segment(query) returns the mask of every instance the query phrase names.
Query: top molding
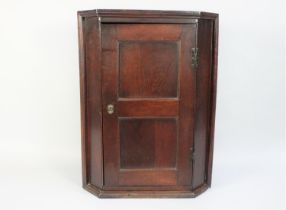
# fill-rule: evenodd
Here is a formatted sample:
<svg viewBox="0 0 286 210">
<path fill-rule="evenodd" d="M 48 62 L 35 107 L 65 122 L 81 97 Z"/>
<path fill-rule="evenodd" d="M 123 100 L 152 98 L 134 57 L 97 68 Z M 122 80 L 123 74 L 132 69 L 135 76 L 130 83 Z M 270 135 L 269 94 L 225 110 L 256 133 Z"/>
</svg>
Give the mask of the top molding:
<svg viewBox="0 0 286 210">
<path fill-rule="evenodd" d="M 92 17 L 98 17 L 99 21 L 107 23 L 114 22 L 151 22 L 149 23 L 156 22 L 171 22 L 178 23 L 176 22 L 187 23 L 193 23 L 197 21 L 193 19 L 212 19 L 214 20 L 218 18 L 218 14 L 214 13 L 207 12 L 191 11 L 174 11 L 152 10 L 125 10 L 103 9 L 97 9 L 93 10 L 78 11 L 78 16 L 85 18 Z"/>
</svg>

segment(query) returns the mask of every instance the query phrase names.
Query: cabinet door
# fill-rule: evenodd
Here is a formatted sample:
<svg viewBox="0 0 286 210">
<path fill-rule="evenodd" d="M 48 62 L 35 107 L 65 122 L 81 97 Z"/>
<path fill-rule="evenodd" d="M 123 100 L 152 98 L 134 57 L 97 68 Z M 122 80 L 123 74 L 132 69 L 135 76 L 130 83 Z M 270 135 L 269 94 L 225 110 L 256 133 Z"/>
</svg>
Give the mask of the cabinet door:
<svg viewBox="0 0 286 210">
<path fill-rule="evenodd" d="M 195 71 L 192 66 L 192 48 L 196 47 L 196 24 L 102 24 L 101 33 L 102 57 L 101 56 L 102 78 L 103 134 L 104 160 L 104 187 L 135 186 L 141 187 L 152 186 L 191 186 L 192 170 L 192 163 L 191 158 L 194 132 L 195 84 Z"/>
</svg>

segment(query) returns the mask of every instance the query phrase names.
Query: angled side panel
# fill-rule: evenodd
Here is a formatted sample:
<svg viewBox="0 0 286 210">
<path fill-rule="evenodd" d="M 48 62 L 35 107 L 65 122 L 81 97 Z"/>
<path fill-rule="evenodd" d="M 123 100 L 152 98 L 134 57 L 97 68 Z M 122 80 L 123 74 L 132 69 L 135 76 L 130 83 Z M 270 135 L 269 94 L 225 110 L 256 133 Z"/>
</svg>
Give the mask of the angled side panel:
<svg viewBox="0 0 286 210">
<path fill-rule="evenodd" d="M 87 173 L 88 175 L 87 168 L 87 157 L 88 151 L 87 153 L 86 136 L 86 81 L 85 64 L 85 60 L 84 55 L 85 57 L 84 48 L 84 25 L 83 27 L 84 22 L 84 18 L 78 13 L 77 17 L 78 19 L 78 34 L 79 50 L 79 54 L 80 82 L 80 97 L 81 117 L 81 135 L 82 155 L 82 181 L 84 186 L 87 185 Z"/>
<path fill-rule="evenodd" d="M 79 27 L 80 49 L 80 71 L 81 93 L 81 104 L 82 126 L 82 139 L 83 173 L 83 185 L 89 184 L 89 183 L 98 187 L 102 187 L 103 183 L 103 177 L 102 132 L 102 122 L 101 89 L 101 48 L 100 23 L 97 16 L 89 17 L 82 17 L 79 12 Z"/>
<path fill-rule="evenodd" d="M 212 65 L 211 86 L 211 91 L 210 104 L 211 108 L 210 119 L 210 126 L 209 139 L 208 156 L 207 169 L 208 167 L 207 176 L 207 183 L 210 187 L 211 185 L 212 174 L 213 156 L 214 138 L 215 120 L 216 104 L 217 84 L 217 78 L 218 58 L 218 46 L 219 26 L 219 17 L 217 13 L 213 21 L 214 26 L 213 27 L 213 39 L 212 46 L 213 44 L 212 51 Z"/>
<path fill-rule="evenodd" d="M 199 63 L 197 71 L 197 81 L 196 104 L 196 113 L 194 141 L 193 169 L 193 180 L 192 184 L 194 189 L 195 189 L 205 184 L 207 176 L 207 168 L 209 147 L 210 141 L 209 137 L 210 129 L 210 116 L 212 107 L 211 100 L 211 92 L 212 88 L 211 84 L 212 80 L 212 64 L 213 59 L 212 55 L 213 43 L 213 20 L 207 19 L 199 19 L 198 38 L 198 43 Z"/>
</svg>

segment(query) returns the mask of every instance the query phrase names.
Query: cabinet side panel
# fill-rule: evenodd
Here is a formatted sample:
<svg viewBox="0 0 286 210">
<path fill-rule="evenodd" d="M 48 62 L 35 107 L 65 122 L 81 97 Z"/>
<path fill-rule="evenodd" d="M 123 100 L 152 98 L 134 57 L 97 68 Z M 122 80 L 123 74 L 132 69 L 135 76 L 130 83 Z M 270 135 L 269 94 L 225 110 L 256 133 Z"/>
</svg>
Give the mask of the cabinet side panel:
<svg viewBox="0 0 286 210">
<path fill-rule="evenodd" d="M 195 124 L 194 145 L 193 174 L 193 183 L 192 181 L 193 188 L 199 187 L 205 183 L 206 176 L 207 170 L 206 164 L 208 156 L 209 132 L 209 127 L 210 103 L 211 80 L 212 62 L 212 40 L 213 20 L 199 20 L 198 37 L 199 59 L 199 67 L 197 70 L 197 81 L 196 104 L 196 117 Z"/>
<path fill-rule="evenodd" d="M 98 22 L 98 17 L 89 17 L 85 18 L 84 29 L 84 47 L 85 69 L 85 99 L 86 103 L 85 112 L 86 119 L 84 123 L 85 123 L 85 143 L 86 160 L 87 174 L 87 182 L 99 187 L 102 187 L 103 183 L 103 171 L 102 138 L 102 127 L 101 84 L 101 47 L 100 22 Z"/>
<path fill-rule="evenodd" d="M 87 152 L 86 139 L 86 75 L 85 70 L 84 39 L 84 19 L 79 13 L 77 17 L 78 19 L 78 33 L 79 53 L 79 64 L 80 72 L 79 76 L 80 82 L 80 97 L 81 117 L 81 135 L 82 155 L 82 181 L 84 186 L 87 185 L 87 173 L 88 175 L 87 168 L 88 170 L 87 161 L 87 154 L 90 154 Z"/>
<path fill-rule="evenodd" d="M 212 51 L 212 69 L 211 84 L 211 88 L 210 107 L 211 105 L 210 112 L 211 110 L 210 117 L 210 130 L 209 137 L 208 156 L 208 162 L 207 183 L 209 187 L 211 186 L 212 174 L 213 157 L 214 139 L 215 119 L 216 108 L 216 104 L 217 84 L 217 78 L 218 58 L 218 46 L 219 26 L 219 17 L 217 14 L 216 17 L 213 22 L 214 22 L 212 34 L 213 36 L 212 46 L 213 44 Z"/>
</svg>

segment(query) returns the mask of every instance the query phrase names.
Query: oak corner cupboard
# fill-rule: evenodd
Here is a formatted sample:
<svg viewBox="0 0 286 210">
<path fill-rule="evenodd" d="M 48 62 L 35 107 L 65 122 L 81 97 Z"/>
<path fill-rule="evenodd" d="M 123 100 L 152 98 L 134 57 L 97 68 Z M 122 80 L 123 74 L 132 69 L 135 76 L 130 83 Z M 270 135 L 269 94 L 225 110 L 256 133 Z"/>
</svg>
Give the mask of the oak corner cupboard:
<svg viewBox="0 0 286 210">
<path fill-rule="evenodd" d="M 101 10 L 78 11 L 80 70 L 81 108 L 82 143 L 83 187 L 90 192 L 100 197 L 114 198 L 129 197 L 194 197 L 205 191 L 211 184 L 216 95 L 217 65 L 218 37 L 218 14 L 206 12 L 176 11 L 130 10 Z"/>
</svg>

